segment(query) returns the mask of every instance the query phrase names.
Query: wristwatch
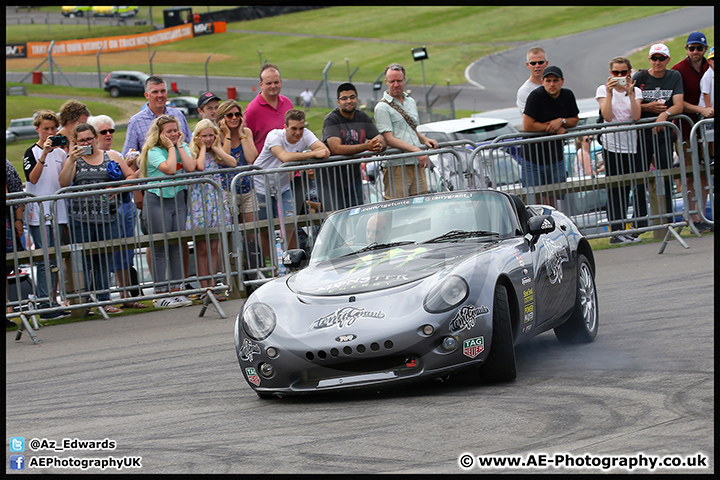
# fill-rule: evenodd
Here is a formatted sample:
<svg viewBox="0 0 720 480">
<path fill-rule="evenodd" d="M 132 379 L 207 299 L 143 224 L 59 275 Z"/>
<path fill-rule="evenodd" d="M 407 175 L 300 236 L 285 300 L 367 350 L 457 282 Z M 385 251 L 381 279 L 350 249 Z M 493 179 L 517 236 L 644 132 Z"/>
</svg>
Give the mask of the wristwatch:
<svg viewBox="0 0 720 480">
<path fill-rule="evenodd" d="M 565 125 L 566 123 L 566 118 L 562 118 L 562 124 Z"/>
</svg>

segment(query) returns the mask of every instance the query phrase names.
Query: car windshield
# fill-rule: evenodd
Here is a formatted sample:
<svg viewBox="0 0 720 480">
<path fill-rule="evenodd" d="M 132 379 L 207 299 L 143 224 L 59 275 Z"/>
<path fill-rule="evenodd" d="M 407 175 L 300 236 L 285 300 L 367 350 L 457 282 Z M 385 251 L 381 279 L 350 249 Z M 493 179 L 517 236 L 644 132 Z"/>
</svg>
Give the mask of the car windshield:
<svg viewBox="0 0 720 480">
<path fill-rule="evenodd" d="M 468 192 L 444 193 L 400 199 L 343 210 L 328 217 L 319 234 L 312 253 L 311 264 L 356 253 L 418 243 L 473 242 L 491 240 L 513 236 L 518 224 L 508 197 L 499 192 L 484 190 Z"/>
</svg>

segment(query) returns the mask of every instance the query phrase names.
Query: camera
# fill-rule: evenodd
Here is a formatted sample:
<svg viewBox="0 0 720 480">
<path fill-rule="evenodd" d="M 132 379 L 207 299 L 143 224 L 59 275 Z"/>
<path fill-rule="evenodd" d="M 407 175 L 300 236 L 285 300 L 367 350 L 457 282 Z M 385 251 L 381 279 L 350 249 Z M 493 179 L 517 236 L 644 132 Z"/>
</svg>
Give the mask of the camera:
<svg viewBox="0 0 720 480">
<path fill-rule="evenodd" d="M 52 147 L 56 147 L 58 146 L 63 147 L 67 145 L 68 141 L 67 137 L 65 135 L 59 134 L 61 135 L 57 135 L 50 137 L 52 142 L 51 145 Z"/>
<path fill-rule="evenodd" d="M 93 153 L 93 149 L 92 145 L 84 145 L 80 146 L 80 148 L 82 151 L 83 152 L 82 155 L 90 155 Z"/>
<path fill-rule="evenodd" d="M 618 87 L 619 86 L 626 86 L 627 84 L 627 78 L 625 77 L 617 77 L 616 79 Z"/>
</svg>

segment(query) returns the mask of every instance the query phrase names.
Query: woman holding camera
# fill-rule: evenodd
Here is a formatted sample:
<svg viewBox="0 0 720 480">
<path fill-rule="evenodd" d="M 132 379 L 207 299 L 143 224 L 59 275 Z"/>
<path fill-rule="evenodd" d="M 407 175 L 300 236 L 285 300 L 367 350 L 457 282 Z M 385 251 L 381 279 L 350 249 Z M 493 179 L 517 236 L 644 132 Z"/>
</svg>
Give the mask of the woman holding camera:
<svg viewBox="0 0 720 480">
<path fill-rule="evenodd" d="M 123 178 L 132 174 L 120 155 L 115 152 L 100 149 L 95 128 L 87 123 L 79 123 L 73 133 L 74 146 L 70 152 L 59 177 L 61 186 L 86 186 L 87 190 L 95 191 L 105 188 L 100 184 L 114 180 L 111 174 L 113 168 L 121 169 Z M 118 204 L 122 201 L 119 195 L 110 195 L 89 193 L 86 197 L 73 196 L 68 199 L 68 211 L 72 243 L 101 242 L 118 238 Z M 110 301 L 109 286 L 110 267 L 113 261 L 113 251 L 107 247 L 99 247 L 99 251 L 84 255 L 83 267 L 86 290 L 96 293 L 99 301 Z M 105 311 L 112 314 L 123 312 L 119 308 L 107 304 Z"/>
<path fill-rule="evenodd" d="M 638 121 L 641 115 L 642 92 L 631 80 L 632 68 L 629 59 L 622 57 L 615 57 L 610 62 L 610 75 L 605 84 L 597 87 L 596 96 L 600 106 L 600 111 L 605 122 Z M 637 134 L 635 130 L 602 134 L 603 156 L 607 175 L 619 175 L 644 171 L 637 150 Z M 619 185 L 610 187 L 608 194 L 608 215 L 611 222 L 611 231 L 622 231 L 628 208 L 628 198 L 632 186 Z M 635 243 L 641 240 L 631 235 L 618 235 L 611 238 L 610 244 Z M 644 195 L 634 195 L 639 201 L 644 201 Z M 635 186 L 635 191 L 642 187 Z"/>
</svg>

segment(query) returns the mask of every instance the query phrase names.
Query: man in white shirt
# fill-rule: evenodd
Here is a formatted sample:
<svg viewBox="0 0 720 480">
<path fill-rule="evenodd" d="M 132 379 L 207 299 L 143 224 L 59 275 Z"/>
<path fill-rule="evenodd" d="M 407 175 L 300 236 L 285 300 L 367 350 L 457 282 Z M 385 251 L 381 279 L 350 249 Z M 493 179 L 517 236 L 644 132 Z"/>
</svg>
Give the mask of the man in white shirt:
<svg viewBox="0 0 720 480">
<path fill-rule="evenodd" d="M 548 63 L 544 49 L 536 46 L 529 49 L 526 56 L 527 60 L 526 65 L 530 72 L 530 78 L 518 89 L 516 103 L 521 115 L 524 113 L 525 106 L 528 95 L 535 89 L 542 86 L 542 77 L 545 69 Z"/>
<path fill-rule="evenodd" d="M 272 169 L 280 167 L 286 162 L 301 161 L 315 158 L 324 159 L 330 157 L 330 151 L 311 131 L 305 128 L 305 111 L 292 109 L 285 113 L 285 127 L 281 129 L 275 129 L 268 132 L 263 148 L 253 164 L 263 169 Z M 267 219 L 267 208 L 273 207 L 273 216 L 278 217 L 277 200 L 275 195 L 279 194 L 282 202 L 283 217 L 294 216 L 295 212 L 293 196 L 291 189 L 291 174 L 280 174 L 280 185 L 276 186 L 274 180 L 275 174 L 254 176 L 254 182 L 260 207 L 259 220 Z M 287 237 L 290 248 L 296 248 L 295 228 L 287 228 Z M 263 253 L 269 252 L 269 236 L 263 236 L 262 241 Z"/>
</svg>

